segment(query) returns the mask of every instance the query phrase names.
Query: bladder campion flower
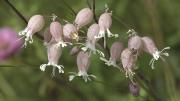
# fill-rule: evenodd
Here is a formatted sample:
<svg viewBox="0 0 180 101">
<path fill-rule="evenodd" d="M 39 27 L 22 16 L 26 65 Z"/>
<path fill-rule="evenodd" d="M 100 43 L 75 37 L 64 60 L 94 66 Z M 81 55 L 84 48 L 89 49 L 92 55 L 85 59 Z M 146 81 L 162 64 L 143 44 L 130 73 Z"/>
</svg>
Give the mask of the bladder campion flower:
<svg viewBox="0 0 180 101">
<path fill-rule="evenodd" d="M 69 44 L 72 44 L 68 42 L 64 42 L 63 39 L 63 32 L 62 25 L 57 21 L 53 21 L 52 23 L 51 21 L 50 28 L 50 32 L 52 36 L 55 40 L 57 42 L 56 45 L 56 46 L 61 47 L 59 46 L 63 47 L 66 47 L 68 43 Z"/>
<path fill-rule="evenodd" d="M 144 36 L 146 37 L 142 37 L 142 40 L 144 45 L 143 50 L 148 53 L 152 55 L 153 57 L 150 62 L 149 65 L 151 65 L 152 69 L 154 69 L 154 62 L 158 60 L 159 60 L 160 57 L 164 62 L 165 59 L 161 56 L 167 56 L 168 58 L 169 54 L 164 50 L 169 50 L 170 48 L 171 47 L 166 47 L 164 48 L 160 51 L 158 50 L 154 42 L 151 38 Z"/>
<path fill-rule="evenodd" d="M 27 26 L 23 31 L 19 32 L 19 35 L 23 37 L 21 38 L 25 38 L 24 46 L 26 47 L 28 42 L 29 43 L 31 43 L 29 44 L 33 43 L 33 38 L 32 38 L 35 33 L 40 31 L 44 26 L 45 23 L 44 18 L 42 15 L 35 15 L 33 16 L 32 16 L 28 22 Z"/>
<path fill-rule="evenodd" d="M 91 9 L 89 8 L 82 8 L 84 9 L 80 10 L 76 16 L 75 21 L 74 20 L 75 26 L 76 26 L 78 30 L 83 27 L 87 25 L 92 22 L 93 18 L 93 13 Z"/>
<path fill-rule="evenodd" d="M 98 22 L 100 29 L 99 33 L 96 37 L 95 35 L 95 38 L 100 38 L 104 37 L 104 47 L 106 47 L 106 37 L 105 33 L 107 32 L 108 37 L 118 37 L 118 34 L 112 34 L 110 30 L 110 28 L 112 24 L 112 20 L 111 15 L 112 17 L 112 12 L 109 13 L 107 9 L 106 12 L 100 15 L 99 21 Z"/>
<path fill-rule="evenodd" d="M 48 63 L 46 64 L 42 64 L 40 67 L 41 71 L 45 71 L 46 67 L 49 66 L 53 66 L 53 70 L 52 75 L 55 76 L 55 69 L 58 68 L 59 72 L 60 73 L 64 73 L 63 69 L 61 69 L 65 67 L 61 65 L 58 65 L 58 62 L 62 52 L 62 48 L 61 47 L 57 47 L 56 44 L 57 43 L 53 37 L 52 37 L 50 33 L 48 35 L 48 29 L 47 29 L 44 34 L 44 42 L 47 49 L 48 59 Z"/>
<path fill-rule="evenodd" d="M 134 74 L 133 70 L 135 66 L 135 61 L 136 61 L 135 57 L 132 52 L 131 49 L 127 48 L 123 50 L 121 54 L 121 60 L 123 68 L 124 68 L 126 77 L 129 77 L 132 82 L 133 80 L 133 76 L 135 73 Z"/>
<path fill-rule="evenodd" d="M 95 38 L 96 34 L 97 36 L 99 32 L 99 25 L 97 24 L 92 24 L 88 29 L 87 35 L 87 39 L 85 45 L 83 43 L 82 45 L 86 47 L 82 47 L 82 50 L 85 51 L 89 50 L 91 54 L 92 51 L 95 55 L 96 53 L 97 52 L 100 56 L 104 57 L 104 53 L 99 50 L 95 48 L 96 44 L 96 42 L 99 40 Z"/>
<path fill-rule="evenodd" d="M 14 54 L 19 50 L 20 50 L 22 43 L 23 43 L 22 40 L 19 40 L 19 37 L 15 31 L 14 31 L 10 28 L 4 27 L 6 28 L 1 28 L 0 31 L 0 60 L 2 60 L 6 59 Z"/>
<path fill-rule="evenodd" d="M 110 58 L 111 59 L 107 60 L 106 59 L 101 57 L 100 59 L 105 62 L 106 65 L 111 66 L 111 65 L 118 68 L 120 67 L 115 63 L 119 60 L 119 56 L 120 57 L 122 52 L 124 48 L 122 43 L 120 42 L 114 42 L 111 47 L 110 50 Z"/>
<path fill-rule="evenodd" d="M 82 76 L 82 77 L 85 81 L 86 83 L 88 80 L 91 81 L 90 77 L 96 78 L 96 76 L 92 75 L 88 75 L 87 72 L 89 68 L 90 62 L 90 54 L 89 56 L 88 52 L 80 51 L 77 56 L 77 63 L 78 69 L 78 73 L 70 72 L 72 75 L 69 76 L 69 81 L 71 81 L 75 78 L 74 77 L 78 76 Z"/>
</svg>

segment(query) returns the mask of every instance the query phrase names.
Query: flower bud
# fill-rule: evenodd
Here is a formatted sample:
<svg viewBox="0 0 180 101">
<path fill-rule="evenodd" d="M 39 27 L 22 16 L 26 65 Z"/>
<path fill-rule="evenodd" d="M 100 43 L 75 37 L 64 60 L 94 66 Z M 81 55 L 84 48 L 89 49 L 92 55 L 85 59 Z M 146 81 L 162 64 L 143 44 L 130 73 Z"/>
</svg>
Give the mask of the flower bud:
<svg viewBox="0 0 180 101">
<path fill-rule="evenodd" d="M 77 46 L 75 46 L 71 49 L 70 54 L 70 55 L 74 55 L 78 53 L 80 50 L 81 49 Z"/>
<path fill-rule="evenodd" d="M 70 81 L 72 81 L 75 76 L 82 76 L 86 83 L 88 80 L 92 80 L 88 77 L 91 76 L 89 77 L 94 77 L 95 79 L 95 76 L 93 75 L 88 75 L 87 72 L 89 68 L 90 62 L 90 57 L 88 53 L 83 51 L 80 51 L 77 56 L 77 60 L 78 72 L 79 70 L 78 74 L 75 74 L 75 72 L 73 76 L 72 74 L 69 78 Z"/>
<path fill-rule="evenodd" d="M 127 48 L 123 50 L 121 54 L 121 59 L 122 65 L 126 73 L 126 77 L 128 77 L 132 80 L 134 79 L 132 78 L 135 73 L 132 71 L 135 66 L 135 60 L 136 60 L 133 54 L 132 53 L 131 49 Z"/>
<path fill-rule="evenodd" d="M 114 42 L 111 47 L 110 50 L 110 55 L 111 61 L 117 61 L 119 59 L 124 48 L 123 44 L 120 42 Z"/>
<path fill-rule="evenodd" d="M 132 83 L 132 81 L 129 85 L 129 89 L 132 95 L 137 97 L 138 95 L 139 97 L 140 89 L 140 88 L 138 84 L 136 83 Z"/>
<path fill-rule="evenodd" d="M 76 28 L 73 24 L 68 23 L 64 25 L 63 28 L 63 34 L 65 38 L 72 39 L 76 39 L 77 41 L 78 37 L 78 32 Z"/>
<path fill-rule="evenodd" d="M 32 43 L 33 43 L 33 38 L 32 40 L 33 33 L 34 35 L 37 31 L 38 32 L 44 27 L 45 23 L 44 17 L 41 15 L 36 15 L 32 16 L 28 22 L 28 25 L 27 26 L 23 31 L 19 32 L 19 35 L 24 37 L 21 38 L 25 37 L 25 41 L 24 46 L 26 47 L 27 46 L 27 42 Z"/>
<path fill-rule="evenodd" d="M 128 48 L 132 50 L 134 50 L 138 52 L 138 50 L 139 52 L 142 47 L 143 46 L 141 37 L 140 37 L 136 35 L 131 37 L 130 38 L 128 41 Z M 138 54 L 139 53 L 137 53 L 137 54 Z"/>
<path fill-rule="evenodd" d="M 52 38 L 51 34 L 50 33 L 50 29 L 48 28 L 46 28 L 44 32 L 44 44 L 46 44 L 50 42 Z"/>
<path fill-rule="evenodd" d="M 45 71 L 46 67 L 48 66 L 52 66 L 53 68 L 53 72 L 52 73 L 54 77 L 55 75 L 55 69 L 58 68 L 59 72 L 60 73 L 64 73 L 63 69 L 61 69 L 65 67 L 61 65 L 58 65 L 58 62 L 62 52 L 62 48 L 60 47 L 56 47 L 56 44 L 50 43 L 49 44 L 47 47 L 48 60 L 48 64 L 42 64 L 40 67 L 41 71 Z"/>
<path fill-rule="evenodd" d="M 87 25 L 92 22 L 93 18 L 93 13 L 91 9 L 89 8 L 85 8 L 81 10 L 80 10 L 76 16 L 75 20 L 75 24 L 77 27 L 77 29 L 79 29 Z"/>
<path fill-rule="evenodd" d="M 152 55 L 153 56 L 153 60 L 152 58 L 149 64 L 149 66 L 150 64 L 153 70 L 154 68 L 154 62 L 160 59 L 158 58 L 160 58 L 164 61 L 166 60 L 161 56 L 167 56 L 168 58 L 169 54 L 170 53 L 168 53 L 164 50 L 169 50 L 170 48 L 171 47 L 167 47 L 163 48 L 160 52 L 155 45 L 154 41 L 150 38 L 148 37 L 142 37 L 143 45 L 143 50 L 148 53 Z"/>
<path fill-rule="evenodd" d="M 111 66 L 111 65 L 120 69 L 118 65 L 116 63 L 120 57 L 121 56 L 121 52 L 122 52 L 124 48 L 122 43 L 120 42 L 114 42 L 111 47 L 110 52 L 110 58 L 111 59 L 107 60 L 104 58 L 100 58 L 101 60 L 105 62 L 106 65 Z"/>
<path fill-rule="evenodd" d="M 11 56 L 15 54 L 15 52 L 16 54 L 18 50 L 20 50 L 22 43 L 22 42 L 17 35 L 16 31 L 15 33 L 11 28 L 1 28 L 0 31 L 0 60 L 2 60 L 6 59 Z"/>
</svg>

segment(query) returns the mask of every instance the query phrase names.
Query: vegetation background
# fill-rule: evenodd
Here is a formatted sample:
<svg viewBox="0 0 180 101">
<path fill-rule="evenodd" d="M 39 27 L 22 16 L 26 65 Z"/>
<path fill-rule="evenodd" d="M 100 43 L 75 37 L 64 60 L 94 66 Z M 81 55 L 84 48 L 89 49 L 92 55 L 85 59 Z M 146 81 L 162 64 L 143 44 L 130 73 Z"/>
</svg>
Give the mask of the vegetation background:
<svg viewBox="0 0 180 101">
<path fill-rule="evenodd" d="M 64 75 L 58 75 L 54 78 L 51 77 L 51 68 L 48 68 L 46 72 L 40 72 L 39 65 L 47 62 L 47 56 L 45 47 L 43 45 L 43 41 L 35 36 L 34 38 L 35 42 L 22 50 L 16 55 L 5 61 L 0 61 L 0 101 L 178 101 L 180 98 L 180 55 L 180 0 L 95 0 L 96 12 L 97 17 L 103 12 L 104 6 L 106 3 L 113 12 L 113 23 L 111 31 L 114 33 L 119 33 L 120 37 L 119 39 L 108 39 L 108 47 L 110 47 L 112 43 L 117 40 L 127 43 L 126 33 L 129 28 L 133 28 L 138 32 L 140 36 L 149 36 L 154 39 L 159 49 L 169 46 L 171 47 L 170 56 L 166 58 L 166 62 L 158 62 L 155 69 L 153 71 L 148 64 L 151 58 L 148 54 L 144 53 L 144 55 L 139 57 L 138 65 L 139 69 L 135 71 L 139 76 L 138 80 L 141 86 L 140 96 L 134 98 L 130 93 L 128 87 L 129 82 L 121 72 L 114 68 L 108 67 L 101 61 L 100 61 L 98 56 L 93 56 L 89 72 L 97 76 L 98 80 L 86 83 L 82 79 L 78 78 L 71 82 L 68 82 L 68 77 L 67 73 Z M 87 0 L 9 0 L 22 14 L 25 18 L 29 19 L 33 14 L 41 14 L 46 16 L 46 28 L 50 22 L 49 16 L 54 13 L 58 16 L 60 21 L 64 19 L 73 22 L 75 16 L 72 11 L 78 12 L 81 8 L 88 7 Z M 0 0 L 0 27 L 9 26 L 18 32 L 27 26 L 22 19 L 15 13 L 7 3 L 8 0 Z M 65 71 L 77 71 L 76 60 L 76 56 L 70 56 L 69 53 L 70 48 L 65 48 L 59 63 L 65 65 Z M 93 0 L 89 0 L 91 5 Z M 43 34 L 43 31 L 39 33 Z"/>
</svg>

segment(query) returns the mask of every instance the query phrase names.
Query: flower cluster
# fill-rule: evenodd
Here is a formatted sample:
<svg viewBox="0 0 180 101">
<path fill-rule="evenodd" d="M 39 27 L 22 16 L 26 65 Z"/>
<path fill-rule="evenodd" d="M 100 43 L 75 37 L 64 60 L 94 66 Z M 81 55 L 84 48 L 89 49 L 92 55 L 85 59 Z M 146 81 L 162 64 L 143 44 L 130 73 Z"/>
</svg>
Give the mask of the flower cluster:
<svg viewBox="0 0 180 101">
<path fill-rule="evenodd" d="M 126 77 L 127 77 L 131 80 L 130 89 L 134 95 L 138 95 L 138 87 L 136 87 L 137 84 L 133 81 L 133 77 L 135 73 L 134 71 L 136 66 L 136 62 L 138 61 L 138 55 L 142 55 L 143 51 L 148 53 L 154 58 L 150 61 L 149 66 L 150 64 L 153 70 L 154 66 L 154 62 L 160 59 L 164 60 L 163 56 L 169 56 L 169 54 L 164 51 L 171 48 L 167 47 L 160 51 L 157 48 L 153 40 L 146 36 L 138 36 L 137 32 L 132 29 L 128 31 L 129 38 L 127 47 L 124 46 L 122 42 L 118 41 L 112 44 L 110 50 L 110 58 L 106 59 L 104 53 L 98 49 L 96 49 L 96 45 L 100 38 L 104 38 L 104 47 L 106 47 L 106 38 L 114 37 L 117 38 L 119 34 L 113 34 L 110 30 L 112 23 L 112 12 L 107 9 L 101 14 L 99 18 L 98 23 L 93 23 L 93 11 L 89 8 L 84 8 L 77 13 L 76 17 L 72 23 L 65 21 L 64 25 L 57 20 L 57 16 L 53 14 L 52 21 L 49 26 L 44 32 L 44 45 L 47 49 L 48 63 L 40 66 L 40 71 L 45 71 L 47 66 L 53 66 L 53 71 L 52 73 L 55 77 L 55 70 L 58 69 L 59 73 L 64 73 L 64 66 L 59 64 L 58 62 L 65 47 L 74 46 L 70 52 L 71 56 L 77 54 L 77 63 L 78 73 L 70 72 L 69 80 L 72 81 L 74 77 L 79 76 L 83 78 L 86 82 L 91 79 L 90 77 L 96 78 L 96 76 L 88 74 L 88 70 L 90 66 L 90 59 L 92 54 L 98 54 L 103 62 L 108 66 L 112 66 L 117 68 L 123 71 Z M 37 32 L 43 29 L 45 22 L 45 18 L 41 15 L 33 15 L 30 19 L 26 28 L 18 34 L 24 38 L 25 38 L 24 46 L 26 47 L 28 43 L 33 43 L 33 39 L 32 36 Z M 87 31 L 82 30 L 82 28 L 86 28 L 88 27 L 87 32 L 87 38 L 82 38 L 85 36 L 80 36 L 81 31 L 84 34 Z M 83 42 L 82 39 L 86 39 Z"/>
</svg>

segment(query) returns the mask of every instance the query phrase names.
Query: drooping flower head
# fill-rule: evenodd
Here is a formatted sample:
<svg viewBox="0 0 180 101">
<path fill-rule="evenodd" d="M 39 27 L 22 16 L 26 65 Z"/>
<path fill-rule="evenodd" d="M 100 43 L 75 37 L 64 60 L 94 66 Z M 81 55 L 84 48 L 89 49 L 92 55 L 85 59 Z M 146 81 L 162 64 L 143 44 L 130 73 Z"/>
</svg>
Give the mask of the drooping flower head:
<svg viewBox="0 0 180 101">
<path fill-rule="evenodd" d="M 96 38 L 100 38 L 104 37 L 104 48 L 106 45 L 106 38 L 105 34 L 107 31 L 107 36 L 110 37 L 118 37 L 118 34 L 112 34 L 110 30 L 110 28 L 112 24 L 112 12 L 109 13 L 106 9 L 105 13 L 104 13 L 100 15 L 98 23 L 100 28 L 99 34 L 96 36 L 94 37 Z"/>
<path fill-rule="evenodd" d="M 24 46 L 26 47 L 28 43 L 33 43 L 33 38 L 32 38 L 35 33 L 40 31 L 44 26 L 45 22 L 44 17 L 41 15 L 35 15 L 33 16 L 32 16 L 28 22 L 27 26 L 23 31 L 19 32 L 19 35 L 23 37 L 21 38 L 25 38 L 25 41 Z"/>
<path fill-rule="evenodd" d="M 99 25 L 97 24 L 92 24 L 88 29 L 87 34 L 87 38 L 86 42 L 85 47 L 82 48 L 83 51 L 85 51 L 89 50 L 91 54 L 92 51 L 95 55 L 96 53 L 97 52 L 100 56 L 104 57 L 104 53 L 97 49 L 96 50 L 95 44 L 96 46 L 96 42 L 100 39 L 96 39 L 95 36 L 98 35 L 99 31 Z"/>
<path fill-rule="evenodd" d="M 72 24 L 70 23 L 68 23 L 64 25 L 63 28 L 63 33 L 64 37 L 70 40 L 74 39 L 77 40 L 79 39 L 77 28 Z"/>
<path fill-rule="evenodd" d="M 135 73 L 134 74 L 133 70 L 135 66 L 135 62 L 136 60 L 134 55 L 131 50 L 132 49 L 127 48 L 123 50 L 121 54 L 121 60 L 123 68 L 124 68 L 126 77 L 129 77 L 132 82 L 133 80 L 133 76 Z"/>
<path fill-rule="evenodd" d="M 61 47 L 57 47 L 56 44 L 57 43 L 54 37 L 52 37 L 49 31 L 47 30 L 49 29 L 47 29 L 44 34 L 44 43 L 46 44 L 44 44 L 46 47 L 47 48 L 48 62 L 47 64 L 42 64 L 40 67 L 41 71 L 45 71 L 46 67 L 48 66 L 52 66 L 53 68 L 53 70 L 52 75 L 55 76 L 55 69 L 58 68 L 59 73 L 64 73 L 63 69 L 61 69 L 65 67 L 61 65 L 58 65 L 58 62 L 62 52 L 62 48 Z"/>
<path fill-rule="evenodd" d="M 88 75 L 87 72 L 89 68 L 90 64 L 90 54 L 89 56 L 88 52 L 80 51 L 77 56 L 77 60 L 78 72 L 77 74 L 72 72 L 71 71 L 72 75 L 69 76 L 69 80 L 71 81 L 75 78 L 74 77 L 78 76 L 82 76 L 82 77 L 85 81 L 86 83 L 89 79 L 90 81 L 92 80 L 88 77 L 92 77 L 97 78 L 93 75 Z"/>
<path fill-rule="evenodd" d="M 77 28 L 78 29 L 79 29 L 91 23 L 93 19 L 93 13 L 91 9 L 89 8 L 82 8 L 84 9 L 80 10 L 76 16 L 75 21 L 74 20 L 75 25 Z"/>
<path fill-rule="evenodd" d="M 149 66 L 150 64 L 153 70 L 154 68 L 154 62 L 158 60 L 159 60 L 160 57 L 163 61 L 165 59 L 161 56 L 169 56 L 169 54 L 164 50 L 169 50 L 170 48 L 171 47 L 166 47 L 160 51 L 158 50 L 154 42 L 151 38 L 147 37 L 142 37 L 143 45 L 143 50 L 148 53 L 152 55 L 153 56 L 153 60 L 152 58 L 149 64 Z"/>
<path fill-rule="evenodd" d="M 51 21 L 50 28 L 50 32 L 52 36 L 55 40 L 57 42 L 56 46 L 66 47 L 67 45 L 67 43 L 70 44 L 69 42 L 64 42 L 63 39 L 63 29 L 61 24 L 57 21 L 53 21 L 52 23 Z"/>
<path fill-rule="evenodd" d="M 136 55 L 138 55 L 140 50 L 142 49 L 143 45 L 141 37 L 137 36 L 139 35 L 134 35 L 133 37 L 132 35 L 128 41 L 128 48 L 132 50 Z"/>
<path fill-rule="evenodd" d="M 15 31 L 14 31 L 10 28 L 4 27 L 6 28 L 1 28 L 0 31 L 0 60 L 3 60 L 11 56 L 16 53 L 17 53 L 18 49 L 19 51 L 23 42 L 21 41 L 23 40 L 19 40 L 18 41 L 19 37 Z"/>
<path fill-rule="evenodd" d="M 134 83 L 130 82 L 129 85 L 129 89 L 132 95 L 136 97 L 139 96 L 140 90 L 140 86 L 136 83 Z"/>
<path fill-rule="evenodd" d="M 110 58 L 111 59 L 107 60 L 104 58 L 100 58 L 101 60 L 105 62 L 106 65 L 111 66 L 111 65 L 115 67 L 119 68 L 119 67 L 116 63 L 119 59 L 124 48 L 123 44 L 120 42 L 114 42 L 111 47 L 110 50 Z"/>
</svg>

